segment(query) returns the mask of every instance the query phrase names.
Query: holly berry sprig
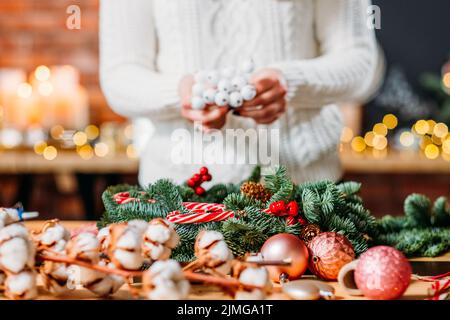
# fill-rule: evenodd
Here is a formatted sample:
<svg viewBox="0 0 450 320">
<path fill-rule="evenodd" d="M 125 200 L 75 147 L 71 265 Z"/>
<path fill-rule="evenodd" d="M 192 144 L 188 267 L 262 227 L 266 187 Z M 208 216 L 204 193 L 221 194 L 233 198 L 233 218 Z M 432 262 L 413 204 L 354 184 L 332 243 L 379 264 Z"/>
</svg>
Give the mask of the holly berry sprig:
<svg viewBox="0 0 450 320">
<path fill-rule="evenodd" d="M 187 181 L 187 185 L 194 190 L 194 191 L 197 195 L 202 196 L 206 192 L 204 188 L 200 185 L 203 183 L 212 180 L 212 177 L 207 167 L 201 167 L 198 173 L 193 174 L 193 176 Z"/>
<path fill-rule="evenodd" d="M 285 200 L 280 200 L 270 204 L 269 208 L 264 211 L 274 216 L 285 217 L 287 225 L 292 225 L 298 223 L 304 225 L 307 223 L 305 219 L 299 215 L 300 209 L 298 203 L 295 201 L 291 201 L 286 204 Z"/>
</svg>

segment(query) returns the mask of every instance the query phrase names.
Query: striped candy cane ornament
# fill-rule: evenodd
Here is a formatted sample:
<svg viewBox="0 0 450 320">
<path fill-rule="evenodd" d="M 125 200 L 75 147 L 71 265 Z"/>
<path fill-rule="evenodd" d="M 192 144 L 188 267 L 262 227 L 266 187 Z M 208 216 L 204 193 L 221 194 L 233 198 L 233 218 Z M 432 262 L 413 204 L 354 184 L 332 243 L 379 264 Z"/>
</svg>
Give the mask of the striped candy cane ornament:
<svg viewBox="0 0 450 320">
<path fill-rule="evenodd" d="M 222 204 L 209 203 L 191 202 L 184 202 L 183 205 L 186 209 L 190 210 L 193 213 L 187 214 L 183 214 L 178 211 L 169 212 L 166 218 L 170 222 L 178 224 L 184 224 L 201 223 L 222 221 L 230 218 L 234 217 L 234 212 L 225 210 L 225 206 Z"/>
</svg>

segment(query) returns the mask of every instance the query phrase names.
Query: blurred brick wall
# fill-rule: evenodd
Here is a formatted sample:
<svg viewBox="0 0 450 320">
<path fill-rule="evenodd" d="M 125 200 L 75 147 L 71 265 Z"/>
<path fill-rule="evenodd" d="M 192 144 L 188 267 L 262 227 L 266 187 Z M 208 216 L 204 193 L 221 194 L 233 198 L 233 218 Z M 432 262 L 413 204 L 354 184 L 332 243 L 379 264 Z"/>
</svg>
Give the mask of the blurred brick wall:
<svg viewBox="0 0 450 320">
<path fill-rule="evenodd" d="M 103 96 L 100 91 L 98 77 L 98 16 L 99 0 L 0 0 L 0 68 L 7 67 L 17 67 L 22 68 L 29 72 L 39 65 L 71 64 L 80 70 L 82 83 L 89 91 L 91 111 L 91 122 L 98 124 L 105 121 L 123 120 L 110 110 Z M 71 5 L 78 5 L 81 10 L 81 29 L 69 30 L 66 26 L 66 19 L 70 16 L 66 12 L 67 7 Z"/>
</svg>

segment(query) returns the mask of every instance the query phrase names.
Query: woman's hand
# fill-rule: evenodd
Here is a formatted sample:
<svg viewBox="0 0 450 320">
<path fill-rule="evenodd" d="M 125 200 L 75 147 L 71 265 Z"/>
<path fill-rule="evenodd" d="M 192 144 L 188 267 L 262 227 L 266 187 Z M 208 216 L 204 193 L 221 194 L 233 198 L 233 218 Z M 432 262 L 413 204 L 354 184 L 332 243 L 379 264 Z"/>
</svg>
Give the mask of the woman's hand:
<svg viewBox="0 0 450 320">
<path fill-rule="evenodd" d="M 286 110 L 286 102 L 285 98 L 286 92 L 286 87 L 281 82 L 282 76 L 281 72 L 275 69 L 266 68 L 268 69 L 263 69 L 258 72 L 252 77 L 251 82 L 255 85 L 257 92 L 257 96 L 251 101 L 245 102 L 242 108 L 236 111 L 240 116 L 252 118 L 259 124 L 270 124 L 277 120 Z"/>
<path fill-rule="evenodd" d="M 192 93 L 192 87 L 195 82 L 193 75 L 186 75 L 180 82 L 179 89 L 179 93 L 181 101 L 181 115 L 186 119 L 192 122 L 196 122 L 201 124 L 204 131 L 208 131 L 212 129 L 221 129 L 225 125 L 226 121 L 226 116 L 229 109 L 228 107 L 218 107 L 214 105 L 208 105 L 205 109 L 201 110 L 196 110 L 192 109 L 191 103 Z"/>
</svg>

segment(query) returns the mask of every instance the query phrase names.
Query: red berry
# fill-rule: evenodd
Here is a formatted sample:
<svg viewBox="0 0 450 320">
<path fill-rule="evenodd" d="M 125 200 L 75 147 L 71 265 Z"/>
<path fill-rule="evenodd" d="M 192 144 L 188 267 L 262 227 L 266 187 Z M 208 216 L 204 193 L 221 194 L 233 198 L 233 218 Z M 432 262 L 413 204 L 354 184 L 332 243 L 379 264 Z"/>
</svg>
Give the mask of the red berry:
<svg viewBox="0 0 450 320">
<path fill-rule="evenodd" d="M 277 201 L 271 204 L 269 208 L 272 214 L 276 215 L 277 216 L 282 216 L 287 215 L 286 210 L 286 205 L 284 201 L 282 199 L 281 201 Z"/>
<path fill-rule="evenodd" d="M 199 174 L 194 174 L 191 179 L 195 182 L 199 182 L 201 179 L 201 175 Z"/>
<path fill-rule="evenodd" d="M 211 181 L 212 177 L 210 174 L 204 174 L 206 175 L 202 175 L 202 181 Z"/>
<path fill-rule="evenodd" d="M 195 193 L 200 196 L 204 194 L 205 193 L 205 189 L 204 188 L 199 186 L 199 188 L 198 186 L 195 190 Z"/>
<path fill-rule="evenodd" d="M 196 185 L 196 183 L 193 179 L 189 179 L 187 182 L 187 185 L 192 188 Z"/>
<path fill-rule="evenodd" d="M 297 223 L 297 219 L 295 217 L 291 216 L 287 216 L 286 219 L 286 224 L 290 226 L 295 224 Z"/>
<path fill-rule="evenodd" d="M 209 172 L 207 167 L 201 167 L 199 172 L 201 176 L 202 175 L 207 175 Z"/>
<path fill-rule="evenodd" d="M 298 202 L 292 201 L 287 205 L 287 209 L 288 215 L 293 217 L 297 216 L 299 211 L 299 207 L 297 203 Z"/>
<path fill-rule="evenodd" d="M 298 219 L 299 224 L 303 226 L 307 224 L 307 222 L 304 218 L 300 217 Z"/>
</svg>

